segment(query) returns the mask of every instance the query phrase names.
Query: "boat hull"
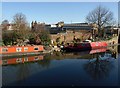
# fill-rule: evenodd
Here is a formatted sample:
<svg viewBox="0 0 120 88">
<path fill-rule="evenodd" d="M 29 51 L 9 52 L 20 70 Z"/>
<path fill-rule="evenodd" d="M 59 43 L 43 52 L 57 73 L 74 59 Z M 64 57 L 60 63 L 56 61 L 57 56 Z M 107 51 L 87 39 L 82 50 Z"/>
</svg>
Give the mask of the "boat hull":
<svg viewBox="0 0 120 88">
<path fill-rule="evenodd" d="M 14 46 L 6 47 L 8 46 L 2 47 L 0 47 L 0 55 L 4 56 L 5 55 L 14 55 L 19 54 L 17 55 L 21 54 L 19 55 L 24 54 L 29 54 L 42 52 L 44 49 L 42 45 L 36 45 L 34 46 Z"/>
<path fill-rule="evenodd" d="M 74 44 L 73 46 L 71 45 L 67 46 L 61 49 L 64 51 L 69 52 L 83 51 L 88 50 L 90 50 L 97 49 L 107 47 L 107 43 L 105 42 L 93 42 L 89 43 L 84 43 Z"/>
</svg>

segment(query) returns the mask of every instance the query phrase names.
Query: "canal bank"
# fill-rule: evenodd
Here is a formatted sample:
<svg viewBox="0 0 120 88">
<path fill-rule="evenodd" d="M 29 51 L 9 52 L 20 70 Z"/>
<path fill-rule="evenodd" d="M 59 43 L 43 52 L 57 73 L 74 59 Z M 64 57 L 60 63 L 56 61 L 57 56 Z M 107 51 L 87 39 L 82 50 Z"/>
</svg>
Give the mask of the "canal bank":
<svg viewBox="0 0 120 88">
<path fill-rule="evenodd" d="M 4 57 L 19 56 L 23 56 L 34 55 L 38 55 L 48 53 L 50 53 L 54 51 L 60 52 L 62 48 L 63 51 L 65 47 L 65 45 L 59 46 L 45 46 L 39 45 L 35 45 L 33 46 L 16 46 L 2 47 L 0 48 L 2 52 L 0 52 L 0 56 Z M 78 47 L 74 47 L 72 46 L 76 46 L 77 43 L 71 43 L 73 44 L 66 46 L 68 47 L 70 46 L 72 48 L 76 48 L 75 52 L 76 51 L 80 51 L 79 50 L 81 51 L 86 50 L 86 51 L 90 49 L 90 50 L 100 48 L 107 47 L 107 48 L 118 45 L 118 36 L 116 36 L 108 40 L 100 40 L 95 42 L 91 42 L 85 43 L 86 42 L 78 43 L 79 44 L 80 44 L 78 49 Z M 106 44 L 103 44 L 104 43 Z"/>
</svg>

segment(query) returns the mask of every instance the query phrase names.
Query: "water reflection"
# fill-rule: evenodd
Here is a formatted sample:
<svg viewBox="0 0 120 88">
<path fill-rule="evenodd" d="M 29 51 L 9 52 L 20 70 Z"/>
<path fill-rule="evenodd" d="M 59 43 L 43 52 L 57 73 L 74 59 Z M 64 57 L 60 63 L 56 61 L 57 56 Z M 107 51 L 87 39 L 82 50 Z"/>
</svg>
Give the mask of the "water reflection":
<svg viewBox="0 0 120 88">
<path fill-rule="evenodd" d="M 36 85 L 42 85 L 42 83 L 43 82 L 44 84 L 49 85 L 49 82 L 56 82 L 60 83 L 65 82 L 63 84 L 68 83 L 74 83 L 74 81 L 76 85 L 80 85 L 80 83 L 78 82 L 85 82 L 82 84 L 86 84 L 86 81 L 89 82 L 96 82 L 94 81 L 93 80 L 99 80 L 99 82 L 101 78 L 103 82 L 104 81 L 103 79 L 109 79 L 114 76 L 114 80 L 116 80 L 115 77 L 117 73 L 113 73 L 113 70 L 117 69 L 116 66 L 115 59 L 116 61 L 118 57 L 117 56 L 118 52 L 115 50 L 103 48 L 104 49 L 90 50 L 92 51 L 77 52 L 67 53 L 59 52 L 55 52 L 43 55 L 33 56 L 22 57 L 6 58 L 7 59 L 3 58 L 4 59 L 0 61 L 3 66 L 3 85 L 13 85 L 17 84 L 21 85 L 23 84 L 27 86 L 26 81 L 28 81 L 31 77 L 31 80 L 35 79 L 34 80 L 36 81 L 32 81 L 32 82 L 36 83 L 34 82 L 42 82 L 40 83 Z M 49 78 L 58 78 L 57 80 L 51 79 Z M 108 80 L 108 84 L 109 82 L 111 80 Z M 112 73 L 113 74 L 112 76 L 110 75 Z M 57 74 L 59 75 L 61 76 L 57 76 Z M 75 80 L 79 80 L 79 81 L 75 81 Z M 64 81 L 62 79 L 63 77 Z M 59 70 L 62 69 L 61 71 Z M 93 79 L 92 81 L 91 78 Z M 115 47 L 114 49 L 116 49 Z M 72 77 L 71 75 L 72 73 Z M 85 79 L 86 76 L 86 80 Z M 36 78 L 37 80 L 35 80 Z M 23 83 L 21 84 L 19 83 Z M 61 74 L 63 75 L 60 75 Z"/>
<path fill-rule="evenodd" d="M 49 57 L 50 57 L 50 53 L 49 55 L 45 55 L 43 60 L 39 61 L 38 64 L 39 64 L 43 67 L 49 68 L 48 67 L 50 66 L 51 60 Z"/>
<path fill-rule="evenodd" d="M 23 80 L 27 77 L 29 76 L 30 70 L 29 71 L 30 66 L 26 64 L 27 65 L 23 64 L 21 65 L 20 65 L 16 73 L 17 75 L 17 79 L 22 80 Z M 26 75 L 26 73 L 27 73 L 27 74 Z"/>
<path fill-rule="evenodd" d="M 85 63 L 84 69 L 88 72 L 86 73 L 90 74 L 91 77 L 96 80 L 97 79 L 101 79 L 105 77 L 109 76 L 110 70 L 111 72 L 113 68 L 114 70 L 114 63 L 113 65 L 112 60 L 115 58 L 111 57 L 111 54 L 105 53 L 102 58 L 100 54 L 96 54 L 96 55 L 93 60 L 92 58 L 86 65 Z"/>
<path fill-rule="evenodd" d="M 32 56 L 22 57 L 6 58 L 2 58 L 4 59 L 0 60 L 0 64 L 5 65 L 11 65 L 18 64 L 22 64 L 30 62 L 37 62 L 42 65 L 44 66 L 47 65 L 49 66 L 50 62 L 52 59 L 61 60 L 67 58 L 72 59 L 77 58 L 75 59 L 79 58 L 83 58 L 82 57 L 85 59 L 90 59 L 96 57 L 97 53 L 99 53 L 99 54 L 107 51 L 107 49 L 105 48 L 101 48 L 103 49 L 98 49 L 89 51 L 79 52 L 66 53 L 60 52 L 56 52 L 52 53 L 54 52 L 48 54 L 36 56 Z M 113 56 L 115 57 L 116 55 L 114 54 L 117 54 L 113 52 L 112 55 Z"/>
<path fill-rule="evenodd" d="M 118 47 L 118 53 L 120 53 L 120 44 Z"/>
<path fill-rule="evenodd" d="M 0 61 L 2 65 L 7 65 L 16 64 L 20 64 L 30 62 L 35 62 L 36 61 L 43 60 L 43 55 L 38 55 L 40 56 L 32 56 L 24 57 L 20 57 L 8 58 L 6 59 L 4 58 Z"/>
</svg>

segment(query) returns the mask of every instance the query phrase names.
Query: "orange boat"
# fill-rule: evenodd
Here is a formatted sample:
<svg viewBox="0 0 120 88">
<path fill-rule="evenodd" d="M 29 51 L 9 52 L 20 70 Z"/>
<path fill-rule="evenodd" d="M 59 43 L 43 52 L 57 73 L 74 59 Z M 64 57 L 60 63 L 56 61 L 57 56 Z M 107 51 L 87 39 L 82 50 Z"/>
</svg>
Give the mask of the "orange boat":
<svg viewBox="0 0 120 88">
<path fill-rule="evenodd" d="M 2 55 L 6 54 L 10 54 L 23 53 L 31 53 L 38 52 L 42 52 L 44 49 L 42 45 L 36 45 L 34 46 L 6 46 L 0 47 L 0 53 L 1 55 L 4 54 Z"/>
<path fill-rule="evenodd" d="M 17 64 L 29 62 L 33 62 L 41 60 L 43 60 L 43 56 L 41 55 L 39 56 L 32 56 L 19 58 L 12 58 L 8 59 L 0 60 L 0 65 L 6 65 Z"/>
</svg>

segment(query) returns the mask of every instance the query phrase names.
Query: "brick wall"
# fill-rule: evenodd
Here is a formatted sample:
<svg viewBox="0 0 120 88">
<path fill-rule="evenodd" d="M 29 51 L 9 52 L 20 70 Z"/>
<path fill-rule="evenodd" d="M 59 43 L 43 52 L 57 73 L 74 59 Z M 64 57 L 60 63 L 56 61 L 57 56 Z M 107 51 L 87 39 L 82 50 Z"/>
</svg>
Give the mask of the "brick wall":
<svg viewBox="0 0 120 88">
<path fill-rule="evenodd" d="M 91 35 L 92 31 L 88 30 L 72 31 L 74 30 L 67 30 L 66 33 L 65 33 L 51 34 L 51 40 L 56 41 L 57 38 L 60 37 L 60 41 L 70 42 L 73 41 L 75 35 L 75 37 L 81 39 L 81 40 L 84 39 L 82 40 L 87 39 L 90 37 L 91 37 Z"/>
</svg>

